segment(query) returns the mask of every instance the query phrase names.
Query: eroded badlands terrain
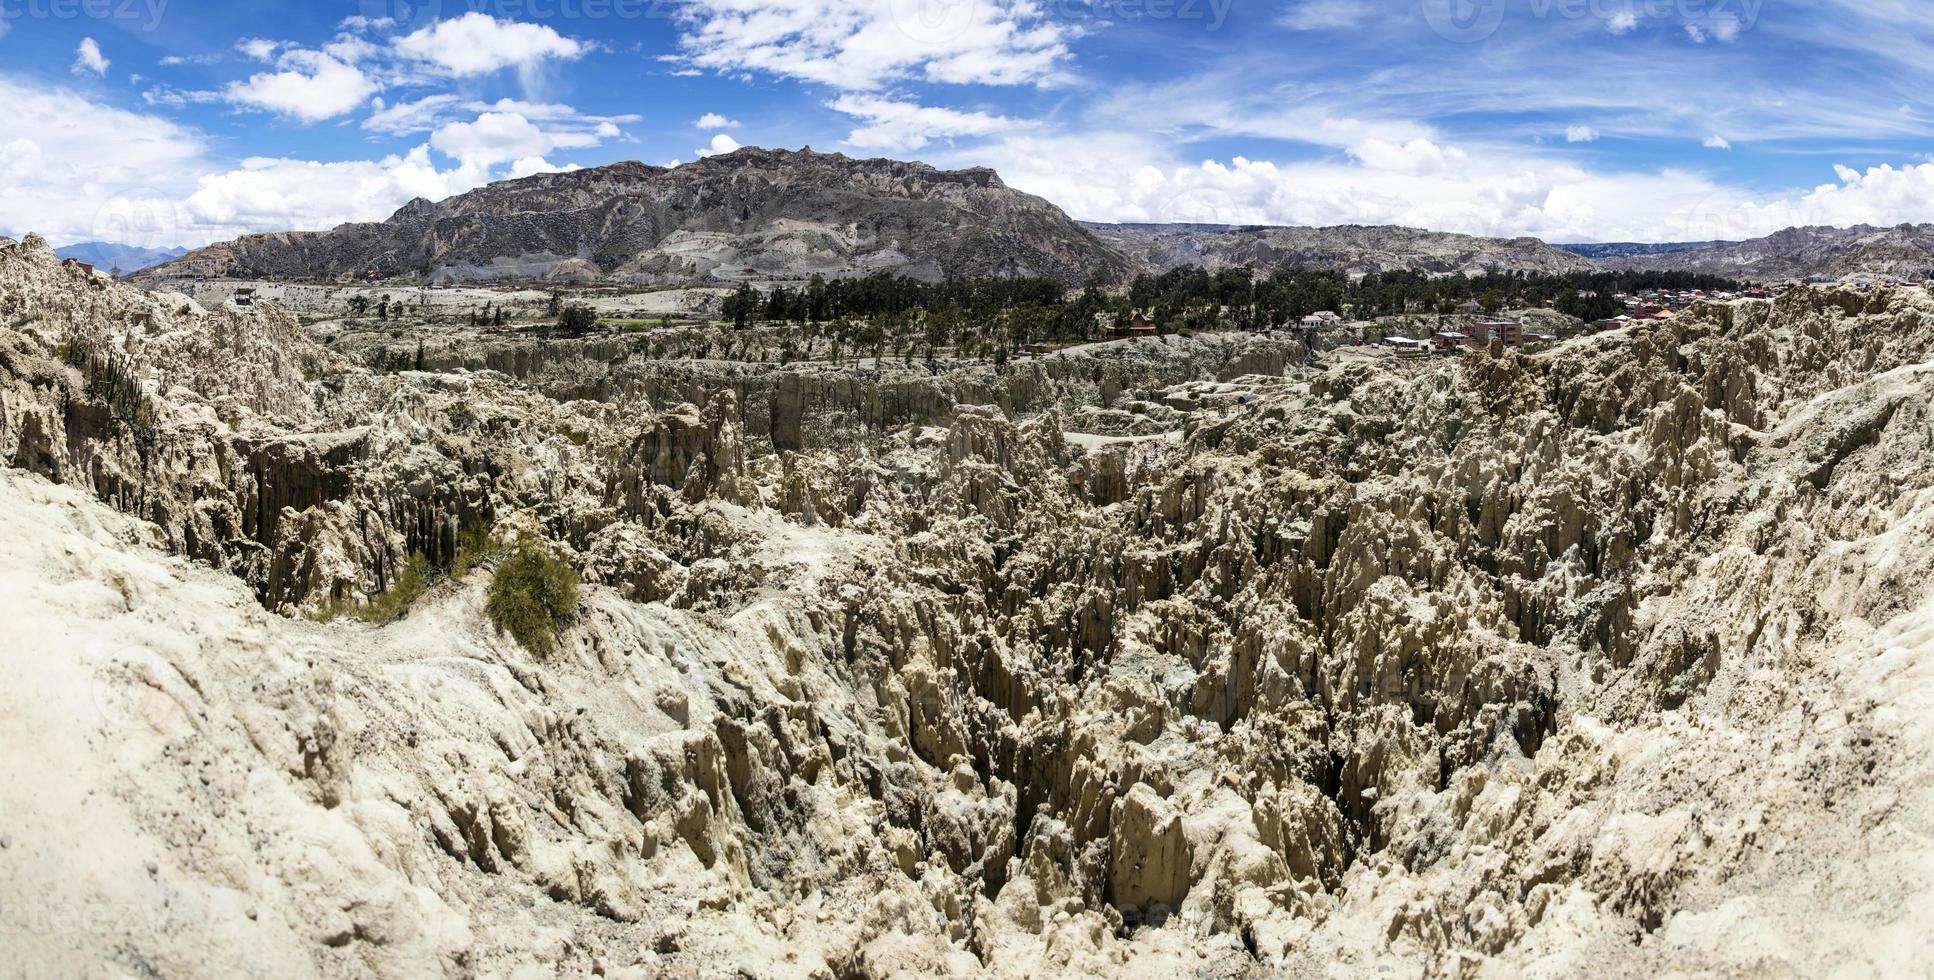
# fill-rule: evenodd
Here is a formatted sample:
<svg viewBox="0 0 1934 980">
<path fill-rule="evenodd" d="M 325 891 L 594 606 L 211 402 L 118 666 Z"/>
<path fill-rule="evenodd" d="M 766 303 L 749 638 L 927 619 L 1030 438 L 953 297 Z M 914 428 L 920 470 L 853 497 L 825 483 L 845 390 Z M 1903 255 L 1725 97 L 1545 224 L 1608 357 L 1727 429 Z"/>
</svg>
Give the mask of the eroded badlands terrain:
<svg viewBox="0 0 1934 980">
<path fill-rule="evenodd" d="M 946 371 L 654 361 L 598 340 L 545 342 L 522 360 L 378 373 L 314 340 L 273 304 L 209 306 L 65 270 L 34 238 L 0 245 L 0 650 L 0 930 L 10 959 L 33 976 L 1021 976 L 1914 975 L 1934 952 L 1934 299 L 1915 289 L 1861 295 L 1806 289 L 1527 353 L 1412 360 L 1341 350 L 1309 359 L 1294 340 L 1231 335 L 1129 341 Z M 484 535 L 554 547 L 587 582 L 555 651 L 536 655 L 490 625 Z M 315 618 L 393 587 L 416 552 L 434 569 L 427 592 L 392 622 Z"/>
</svg>

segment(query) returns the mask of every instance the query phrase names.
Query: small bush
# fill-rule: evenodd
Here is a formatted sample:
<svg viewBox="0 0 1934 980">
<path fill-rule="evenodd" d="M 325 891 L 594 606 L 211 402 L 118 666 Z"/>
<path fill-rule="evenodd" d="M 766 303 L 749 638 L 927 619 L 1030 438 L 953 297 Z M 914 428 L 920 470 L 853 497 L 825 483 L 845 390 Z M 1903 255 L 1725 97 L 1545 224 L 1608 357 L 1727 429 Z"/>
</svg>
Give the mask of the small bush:
<svg viewBox="0 0 1934 980">
<path fill-rule="evenodd" d="M 401 617 L 427 589 L 430 570 L 429 562 L 422 553 L 415 553 L 398 571 L 395 579 L 387 590 L 375 597 L 358 612 L 362 619 L 374 623 L 387 623 Z"/>
<path fill-rule="evenodd" d="M 580 578 L 570 566 L 540 546 L 526 542 L 497 568 L 489 588 L 486 611 L 498 629 L 509 634 L 532 653 L 544 656 L 554 651 L 558 628 L 577 605 Z"/>
<path fill-rule="evenodd" d="M 329 598 L 309 615 L 313 620 L 326 623 L 346 614 L 371 624 L 382 625 L 401 618 L 428 588 L 431 570 L 427 557 L 418 551 L 398 571 L 395 579 L 384 592 L 359 605 L 349 598 Z"/>
</svg>

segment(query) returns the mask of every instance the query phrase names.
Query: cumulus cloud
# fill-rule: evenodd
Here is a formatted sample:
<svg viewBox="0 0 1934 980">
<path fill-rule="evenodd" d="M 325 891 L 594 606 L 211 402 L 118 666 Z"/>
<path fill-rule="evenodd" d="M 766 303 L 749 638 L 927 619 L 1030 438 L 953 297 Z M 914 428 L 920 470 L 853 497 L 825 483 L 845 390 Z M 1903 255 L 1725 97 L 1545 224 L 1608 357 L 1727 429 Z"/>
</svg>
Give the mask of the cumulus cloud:
<svg viewBox="0 0 1934 980">
<path fill-rule="evenodd" d="M 1380 139 L 1369 139 L 1350 147 L 1348 152 L 1369 169 L 1421 176 L 1438 173 L 1455 163 L 1467 158 L 1460 149 L 1443 147 L 1428 139 L 1419 137 L 1401 144 Z"/>
<path fill-rule="evenodd" d="M 201 168 L 204 143 L 196 133 L 162 118 L 109 107 L 67 90 L 0 77 L 0 103 L 7 107 L 6 133 L 0 136 L 0 233 L 17 235 L 36 230 L 58 243 L 96 239 L 128 241 L 132 244 L 178 244 L 160 239 L 177 233 L 174 221 L 141 220 L 130 200 L 154 198 L 173 201 L 189 186 L 187 177 Z"/>
<path fill-rule="evenodd" d="M 73 73 L 77 75 L 91 74 L 104 77 L 111 63 L 105 58 L 96 40 L 91 37 L 85 37 L 79 44 L 76 50 L 76 58 L 72 66 Z"/>
<path fill-rule="evenodd" d="M 1530 154 L 1509 147 L 1471 146 L 1465 154 L 1446 153 L 1440 170 L 1429 150 L 1403 151 L 1397 160 L 1431 160 L 1433 167 L 1372 167 L 1365 161 L 1306 160 L 1283 163 L 1246 157 L 1182 163 L 1159 138 L 1129 131 L 1093 131 L 1060 135 L 1020 134 L 971 150 L 935 155 L 943 166 L 992 165 L 1014 187 L 1049 198 L 1079 218 L 1088 220 L 1303 225 L 1392 224 L 1501 237 L 1532 235 L 1551 241 L 1687 241 L 1752 238 L 1796 224 L 1894 223 L 1934 220 L 1934 164 L 1835 173 L 1839 181 L 1799 196 L 1767 197 L 1685 170 L 1599 171 L 1579 167 L 1566 159 Z"/>
<path fill-rule="evenodd" d="M 1729 140 L 1722 136 L 1718 135 L 1714 135 L 1704 139 L 1703 144 L 1706 148 L 1722 150 L 1731 150 L 1733 147 Z"/>
<path fill-rule="evenodd" d="M 716 130 L 741 128 L 743 124 L 738 121 L 715 112 L 708 112 L 694 122 L 694 128 L 705 130 Z"/>
<path fill-rule="evenodd" d="M 0 102 L 9 108 L 7 132 L 0 136 L 0 234 L 19 235 L 36 230 L 57 243 L 100 240 L 143 246 L 200 245 L 253 232 L 328 228 L 345 222 L 382 220 L 413 198 L 441 199 L 505 177 L 577 169 L 552 154 L 618 133 L 614 120 L 576 115 L 568 106 L 532 106 L 552 120 L 480 116 L 463 129 L 445 129 L 441 148 L 428 141 L 407 152 L 374 159 L 325 162 L 268 156 L 246 158 L 237 164 L 212 160 L 202 136 L 170 120 L 102 105 L 76 93 L 0 77 Z"/>
<path fill-rule="evenodd" d="M 729 153 L 741 148 L 741 144 L 730 136 L 722 132 L 713 136 L 708 147 L 697 148 L 693 151 L 696 156 L 700 158 Z"/>
<path fill-rule="evenodd" d="M 427 147 L 419 147 L 408 154 L 375 161 L 319 162 L 280 158 L 249 158 L 237 169 L 205 175 L 180 207 L 189 226 L 219 232 L 276 229 L 320 230 L 346 222 L 382 220 L 413 198 L 440 199 L 484 183 L 488 176 L 479 170 L 439 170 L 430 158 Z"/>
<path fill-rule="evenodd" d="M 398 53 L 456 77 L 486 74 L 510 67 L 530 69 L 552 59 L 573 61 L 587 51 L 583 44 L 563 36 L 548 26 L 501 20 L 484 13 L 472 12 L 422 28 L 393 42 Z"/>
<path fill-rule="evenodd" d="M 920 149 L 934 139 L 964 136 L 983 136 L 1026 128 L 1032 123 L 982 112 L 969 112 L 871 96 L 848 94 L 827 104 L 832 109 L 861 119 L 866 124 L 853 130 L 846 140 L 846 144 L 863 149 L 902 153 Z"/>
<path fill-rule="evenodd" d="M 276 62 L 281 71 L 253 75 L 247 81 L 230 83 L 224 91 L 226 98 L 233 103 L 293 117 L 305 122 L 316 122 L 345 114 L 362 105 L 378 88 L 377 83 L 360 69 L 321 52 L 297 49 L 286 52 Z"/>
<path fill-rule="evenodd" d="M 614 124 L 604 123 L 589 131 L 564 128 L 545 128 L 516 112 L 487 112 L 468 122 L 451 122 L 440 127 L 431 137 L 430 145 L 446 155 L 472 166 L 487 167 L 498 164 L 543 157 L 559 149 L 594 147 L 619 132 Z"/>
<path fill-rule="evenodd" d="M 1623 35 L 1632 31 L 1639 25 L 1639 16 L 1630 9 L 1613 14 L 1606 22 L 1606 28 L 1610 33 Z"/>
<path fill-rule="evenodd" d="M 901 79 L 915 78 L 935 83 L 1008 85 L 1053 84 L 1067 80 L 1068 43 L 1077 30 L 1048 16 L 1048 8 L 1031 0 L 881 0 L 862 4 L 839 0 L 691 0 L 680 7 L 681 53 L 676 59 L 687 68 L 760 72 L 851 90 L 871 90 Z"/>
<path fill-rule="evenodd" d="M 1566 139 L 1568 143 L 1584 143 L 1597 141 L 1600 137 L 1600 133 L 1592 127 L 1583 125 L 1574 125 L 1567 128 L 1566 133 Z"/>
</svg>

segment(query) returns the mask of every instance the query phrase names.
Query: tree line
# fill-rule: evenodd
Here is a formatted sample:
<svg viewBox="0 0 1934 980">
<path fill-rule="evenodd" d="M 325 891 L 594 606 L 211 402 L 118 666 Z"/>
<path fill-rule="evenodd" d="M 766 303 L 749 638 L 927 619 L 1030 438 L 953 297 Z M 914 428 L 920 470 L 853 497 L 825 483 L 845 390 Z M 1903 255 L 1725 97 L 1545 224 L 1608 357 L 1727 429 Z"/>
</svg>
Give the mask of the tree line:
<svg viewBox="0 0 1934 980">
<path fill-rule="evenodd" d="M 744 283 L 723 301 L 722 318 L 742 329 L 754 323 L 820 324 L 851 320 L 878 323 L 887 336 L 916 332 L 943 343 L 969 325 L 998 321 L 998 330 L 1010 344 L 1077 341 L 1091 337 L 1098 322 L 1124 322 L 1132 312 L 1144 313 L 1164 332 L 1222 328 L 1252 330 L 1285 327 L 1319 311 L 1336 311 L 1360 319 L 1402 315 L 1448 315 L 1474 300 L 1487 311 L 1547 307 L 1588 321 L 1614 316 L 1625 310 L 1613 295 L 1651 290 L 1739 290 L 1740 283 L 1714 276 L 1678 271 L 1605 271 L 1553 274 L 1519 272 L 1440 276 L 1419 272 L 1390 272 L 1354 278 L 1342 272 L 1285 267 L 1261 273 L 1247 266 L 1212 270 L 1188 266 L 1138 277 L 1123 291 L 1104 291 L 1097 282 L 1070 293 L 1058 281 L 1039 278 L 953 278 L 934 283 L 889 273 L 846 279 L 815 277 L 803 286 L 777 286 L 764 292 Z"/>
</svg>

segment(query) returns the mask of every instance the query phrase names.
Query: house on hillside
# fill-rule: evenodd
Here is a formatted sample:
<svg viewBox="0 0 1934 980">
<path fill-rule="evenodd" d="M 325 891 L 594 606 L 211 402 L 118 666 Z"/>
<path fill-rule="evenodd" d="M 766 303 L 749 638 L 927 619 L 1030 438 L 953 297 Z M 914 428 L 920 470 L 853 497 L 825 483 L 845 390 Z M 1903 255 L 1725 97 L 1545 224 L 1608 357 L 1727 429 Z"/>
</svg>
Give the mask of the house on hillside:
<svg viewBox="0 0 1934 980">
<path fill-rule="evenodd" d="M 1124 320 L 1115 321 L 1110 330 L 1110 336 L 1117 338 L 1152 337 L 1158 335 L 1159 331 L 1155 323 L 1144 314 L 1137 311 Z"/>
<path fill-rule="evenodd" d="M 1300 322 L 1300 326 L 1307 329 L 1313 329 L 1334 326 L 1343 322 L 1343 318 L 1334 311 L 1317 311 L 1303 318 Z"/>
<path fill-rule="evenodd" d="M 1483 305 L 1474 298 L 1461 303 L 1455 308 L 1455 312 L 1460 315 L 1478 316 L 1484 314 L 1486 311 Z"/>
<path fill-rule="evenodd" d="M 233 297 L 234 303 L 238 306 L 252 306 L 256 297 L 256 289 L 251 287 L 243 287 L 236 290 Z"/>
<path fill-rule="evenodd" d="M 1469 336 L 1461 332 L 1453 331 L 1443 331 L 1434 334 L 1431 339 L 1431 344 L 1440 350 L 1446 351 L 1460 347 L 1471 346 Z"/>
<path fill-rule="evenodd" d="M 95 268 L 91 264 L 72 258 L 62 260 L 61 265 L 65 268 L 72 270 L 77 270 L 90 277 L 94 274 Z"/>
</svg>

